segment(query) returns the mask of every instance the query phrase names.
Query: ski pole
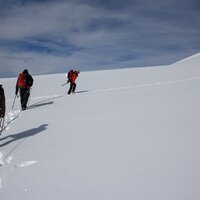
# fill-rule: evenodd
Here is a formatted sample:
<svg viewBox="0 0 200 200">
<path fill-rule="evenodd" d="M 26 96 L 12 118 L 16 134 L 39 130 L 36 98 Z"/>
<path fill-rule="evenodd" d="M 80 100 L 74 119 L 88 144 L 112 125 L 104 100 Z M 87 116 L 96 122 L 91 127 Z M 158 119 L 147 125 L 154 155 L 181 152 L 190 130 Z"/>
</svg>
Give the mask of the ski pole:
<svg viewBox="0 0 200 200">
<path fill-rule="evenodd" d="M 12 107 L 12 111 L 13 110 L 15 102 L 17 95 L 15 95 Z"/>
<path fill-rule="evenodd" d="M 29 93 L 28 106 L 30 105 L 31 99 L 31 89 L 32 91 L 31 87 L 28 92 L 29 92 Z"/>
<path fill-rule="evenodd" d="M 4 122 L 5 118 L 3 117 L 1 117 L 0 120 L 0 136 L 2 134 L 4 127 Z"/>
<path fill-rule="evenodd" d="M 62 87 L 68 83 L 69 82 L 62 84 L 61 87 Z"/>
</svg>

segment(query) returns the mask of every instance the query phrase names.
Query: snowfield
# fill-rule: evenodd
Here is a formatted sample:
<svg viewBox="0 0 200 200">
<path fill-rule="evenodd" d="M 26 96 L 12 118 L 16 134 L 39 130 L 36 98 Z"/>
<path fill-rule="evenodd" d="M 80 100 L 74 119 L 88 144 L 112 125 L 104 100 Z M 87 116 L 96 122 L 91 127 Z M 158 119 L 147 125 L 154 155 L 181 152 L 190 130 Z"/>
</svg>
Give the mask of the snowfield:
<svg viewBox="0 0 200 200">
<path fill-rule="evenodd" d="M 200 194 L 200 69 L 200 53 L 168 66 L 163 66 L 87 72 L 81 72 L 77 80 L 77 94 L 67 95 L 68 85 L 61 87 L 66 80 L 65 74 L 34 76 L 34 85 L 31 94 L 30 108 L 25 112 L 20 111 L 19 99 L 17 99 L 13 110 L 11 109 L 14 97 L 16 78 L 0 79 L 5 91 L 7 103 L 6 122 L 7 126 L 0 137 L 0 197 L 4 200 L 98 200 L 200 200 Z"/>
</svg>

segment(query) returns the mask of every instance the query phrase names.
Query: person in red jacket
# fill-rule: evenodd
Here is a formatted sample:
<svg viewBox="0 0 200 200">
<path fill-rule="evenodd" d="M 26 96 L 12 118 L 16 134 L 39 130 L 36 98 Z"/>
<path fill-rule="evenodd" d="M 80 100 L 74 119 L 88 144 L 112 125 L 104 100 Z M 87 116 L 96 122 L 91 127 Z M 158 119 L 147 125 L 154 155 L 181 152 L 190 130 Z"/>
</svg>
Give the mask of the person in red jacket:
<svg viewBox="0 0 200 200">
<path fill-rule="evenodd" d="M 20 98 L 21 106 L 22 110 L 26 110 L 28 101 L 30 94 L 30 88 L 32 87 L 33 83 L 33 79 L 31 75 L 29 73 L 27 69 L 26 69 L 21 73 L 20 73 L 17 80 L 16 87 L 15 95 L 17 96 L 19 89 L 20 91 Z"/>
<path fill-rule="evenodd" d="M 78 71 L 73 71 L 73 74 L 72 72 L 70 79 L 69 77 L 70 87 L 68 93 L 68 94 L 75 93 L 76 85 L 75 80 L 76 82 L 76 78 L 77 78 L 79 73 L 81 72 Z"/>
<path fill-rule="evenodd" d="M 68 84 L 71 80 L 73 72 L 74 72 L 72 68 L 71 70 L 68 71 L 67 78 L 68 78 L 67 82 Z"/>
</svg>

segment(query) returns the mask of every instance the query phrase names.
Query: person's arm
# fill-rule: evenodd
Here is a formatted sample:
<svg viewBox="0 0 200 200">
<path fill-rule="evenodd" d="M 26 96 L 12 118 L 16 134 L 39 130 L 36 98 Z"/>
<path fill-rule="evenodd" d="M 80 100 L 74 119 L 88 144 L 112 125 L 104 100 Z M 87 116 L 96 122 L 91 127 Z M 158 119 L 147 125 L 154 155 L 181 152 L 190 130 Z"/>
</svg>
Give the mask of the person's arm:
<svg viewBox="0 0 200 200">
<path fill-rule="evenodd" d="M 19 77 L 18 78 L 16 84 L 15 96 L 16 94 L 17 96 L 19 89 L 19 87 L 17 85 Z"/>
</svg>

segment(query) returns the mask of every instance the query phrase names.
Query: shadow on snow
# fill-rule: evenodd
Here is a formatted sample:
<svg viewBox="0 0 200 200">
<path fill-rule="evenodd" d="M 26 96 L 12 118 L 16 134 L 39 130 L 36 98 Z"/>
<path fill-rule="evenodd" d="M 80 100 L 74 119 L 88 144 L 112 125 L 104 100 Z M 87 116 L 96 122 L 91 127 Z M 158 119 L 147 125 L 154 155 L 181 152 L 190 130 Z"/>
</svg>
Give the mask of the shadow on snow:
<svg viewBox="0 0 200 200">
<path fill-rule="evenodd" d="M 84 90 L 80 91 L 75 92 L 77 93 L 82 93 L 89 92 L 89 90 Z"/>
<path fill-rule="evenodd" d="M 0 147 L 6 146 L 7 145 L 18 140 L 23 139 L 23 141 L 27 138 L 35 135 L 47 129 L 48 124 L 44 124 L 36 128 L 31 129 L 15 134 L 10 135 L 2 138 L 0 138 L 0 142 L 7 139 L 11 139 L 10 140 L 1 144 L 0 143 Z"/>
<path fill-rule="evenodd" d="M 40 107 L 48 105 L 51 105 L 55 102 L 52 101 L 48 101 L 50 102 L 37 103 L 33 104 L 28 107 L 28 109 L 37 108 L 35 107 Z"/>
</svg>

